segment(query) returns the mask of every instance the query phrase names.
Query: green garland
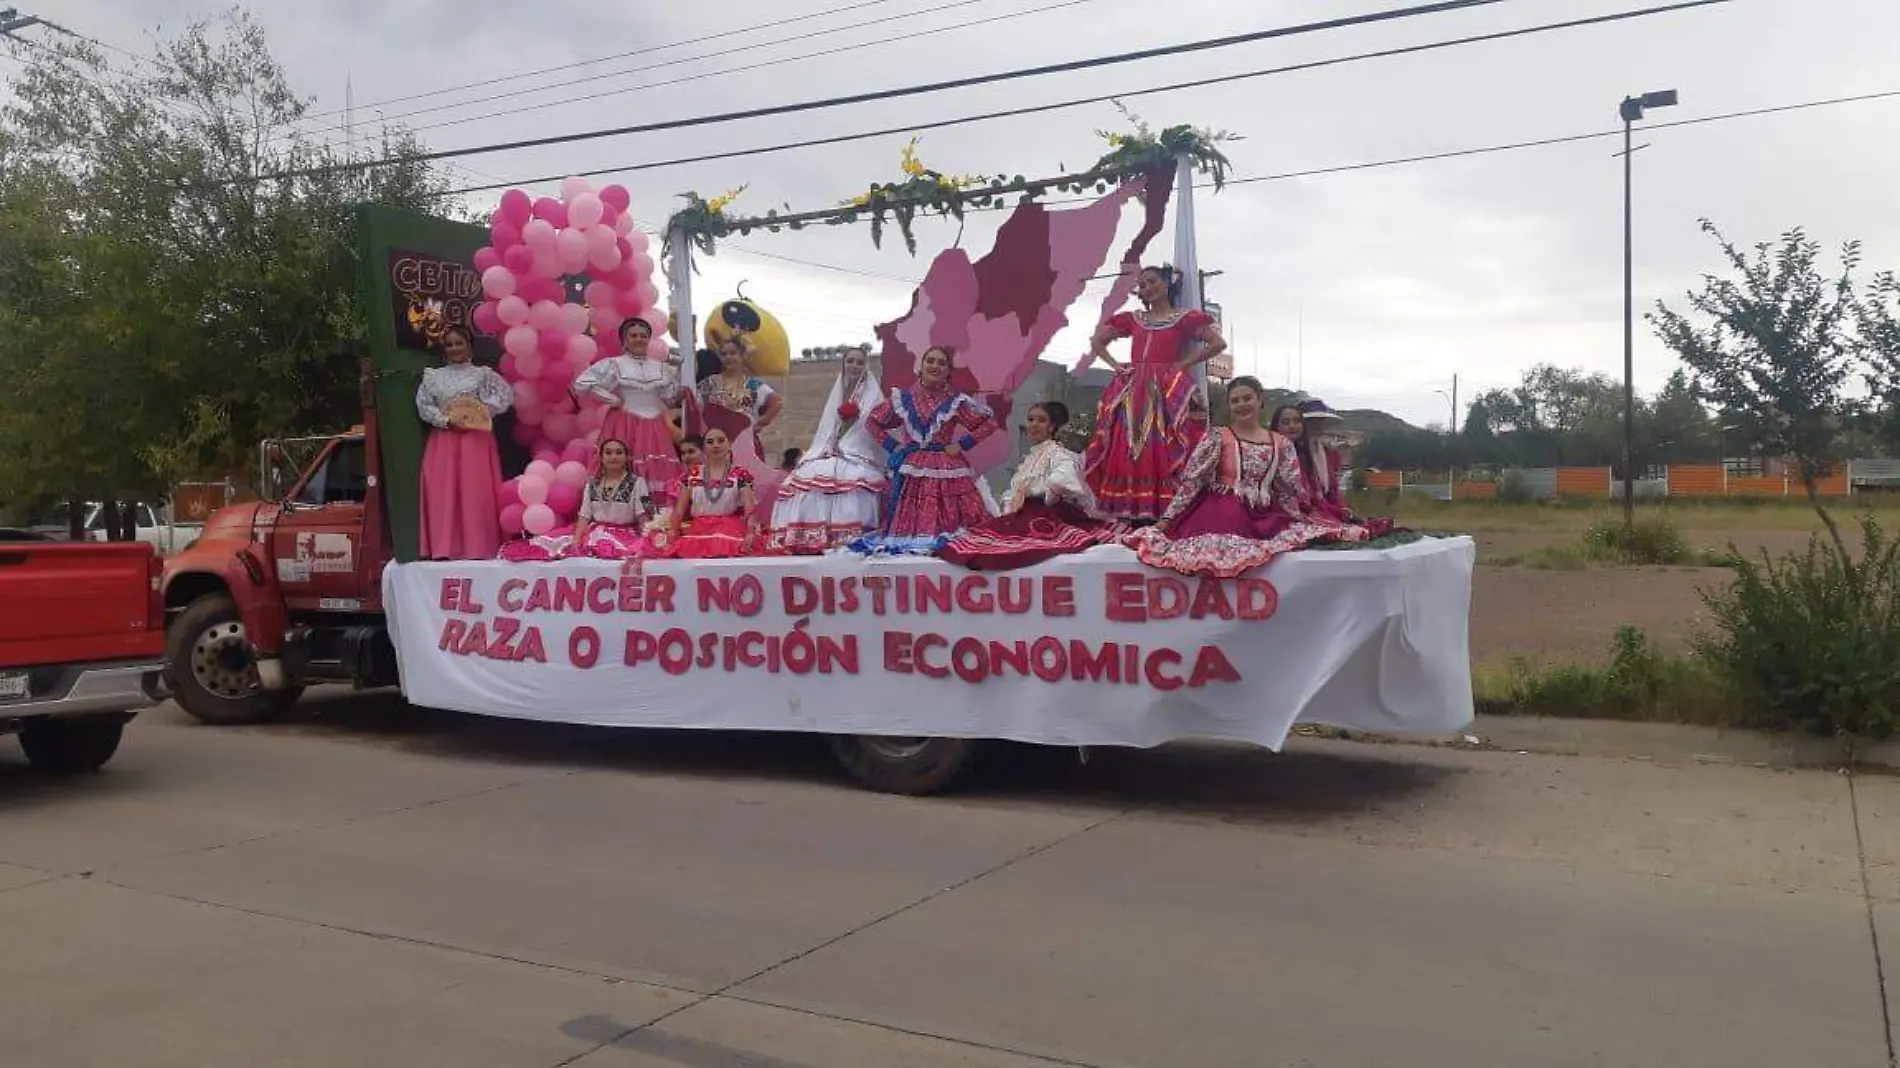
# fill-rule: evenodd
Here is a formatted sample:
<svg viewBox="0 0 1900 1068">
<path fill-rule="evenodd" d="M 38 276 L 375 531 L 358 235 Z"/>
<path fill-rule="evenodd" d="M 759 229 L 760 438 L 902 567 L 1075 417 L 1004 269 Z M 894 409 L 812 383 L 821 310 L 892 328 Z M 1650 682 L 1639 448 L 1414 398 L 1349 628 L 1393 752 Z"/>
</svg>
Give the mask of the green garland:
<svg viewBox="0 0 1900 1068">
<path fill-rule="evenodd" d="M 1210 176 L 1217 191 L 1224 187 L 1231 163 L 1218 146 L 1238 135 L 1177 124 L 1154 134 L 1145 122 L 1117 102 L 1133 129 L 1129 134 L 1098 131 L 1111 147 L 1088 171 L 1032 180 L 1020 175 L 954 176 L 926 167 L 916 156 L 916 138 L 903 149 L 901 182 L 871 183 L 867 191 L 828 209 L 781 215 L 777 208 L 755 217 L 731 218 L 723 210 L 744 187 L 708 203 L 695 192 L 681 194 L 689 205 L 668 219 L 662 253 L 671 257 L 674 234 L 683 230 L 695 249 L 712 256 L 718 238 L 760 230 L 775 233 L 785 229 L 797 231 L 814 222 L 837 227 L 869 218 L 873 244 L 880 248 L 887 223 L 895 222 L 912 256 L 918 251 L 912 226 L 920 215 L 963 219 L 966 211 L 999 208 L 1012 193 L 1021 202 L 1034 201 L 1049 193 L 1106 193 L 1110 187 L 1173 165 L 1176 158 L 1189 158 L 1195 171 Z"/>
</svg>

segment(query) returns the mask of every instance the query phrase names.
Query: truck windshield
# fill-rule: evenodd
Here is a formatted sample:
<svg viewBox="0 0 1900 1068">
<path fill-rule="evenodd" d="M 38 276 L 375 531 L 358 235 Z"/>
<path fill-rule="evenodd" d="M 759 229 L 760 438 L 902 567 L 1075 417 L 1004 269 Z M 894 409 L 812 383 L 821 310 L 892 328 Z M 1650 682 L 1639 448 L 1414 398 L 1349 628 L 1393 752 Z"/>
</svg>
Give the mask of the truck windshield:
<svg viewBox="0 0 1900 1068">
<path fill-rule="evenodd" d="M 296 501 L 301 504 L 317 506 L 344 503 L 361 503 L 366 500 L 368 488 L 364 441 L 360 439 L 339 440 L 320 466 L 313 470 L 296 496 Z"/>
</svg>

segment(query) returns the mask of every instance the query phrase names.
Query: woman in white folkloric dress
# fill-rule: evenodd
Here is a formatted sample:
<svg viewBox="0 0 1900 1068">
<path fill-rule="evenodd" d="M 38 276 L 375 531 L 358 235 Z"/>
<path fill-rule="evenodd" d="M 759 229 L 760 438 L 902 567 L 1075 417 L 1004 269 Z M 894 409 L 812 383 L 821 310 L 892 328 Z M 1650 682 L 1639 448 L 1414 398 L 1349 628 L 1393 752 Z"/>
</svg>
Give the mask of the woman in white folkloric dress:
<svg viewBox="0 0 1900 1068">
<path fill-rule="evenodd" d="M 888 482 L 883 454 L 863 418 L 882 398 L 879 383 L 870 371 L 867 351 L 853 346 L 844 353 L 842 370 L 829 393 L 812 445 L 779 488 L 779 497 L 773 508 L 771 547 L 791 553 L 820 553 L 878 528 L 880 500 Z"/>
<path fill-rule="evenodd" d="M 1124 524 L 1094 516 L 1095 500 L 1081 472 L 1081 457 L 1053 437 L 1071 418 L 1066 405 L 1052 401 L 1031 406 L 1024 426 L 1032 447 L 1012 478 L 1001 516 L 972 526 L 952 538 L 938 554 L 945 561 L 978 570 L 1007 570 L 1036 565 L 1058 556 L 1117 541 L 1128 532 Z"/>
</svg>

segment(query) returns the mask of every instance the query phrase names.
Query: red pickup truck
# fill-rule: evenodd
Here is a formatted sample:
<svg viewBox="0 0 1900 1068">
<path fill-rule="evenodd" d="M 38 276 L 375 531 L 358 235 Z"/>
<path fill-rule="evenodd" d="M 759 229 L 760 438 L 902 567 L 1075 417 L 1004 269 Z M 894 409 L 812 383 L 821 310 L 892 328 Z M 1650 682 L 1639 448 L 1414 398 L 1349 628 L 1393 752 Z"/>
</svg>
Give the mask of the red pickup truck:
<svg viewBox="0 0 1900 1068">
<path fill-rule="evenodd" d="M 0 734 L 17 733 L 26 755 L 34 765 L 57 772 L 93 771 L 107 762 L 118 748 L 123 728 L 137 711 L 164 699 L 165 617 L 160 591 L 161 561 L 152 546 L 139 543 L 61 543 L 20 540 L 0 542 Z"/>
</svg>

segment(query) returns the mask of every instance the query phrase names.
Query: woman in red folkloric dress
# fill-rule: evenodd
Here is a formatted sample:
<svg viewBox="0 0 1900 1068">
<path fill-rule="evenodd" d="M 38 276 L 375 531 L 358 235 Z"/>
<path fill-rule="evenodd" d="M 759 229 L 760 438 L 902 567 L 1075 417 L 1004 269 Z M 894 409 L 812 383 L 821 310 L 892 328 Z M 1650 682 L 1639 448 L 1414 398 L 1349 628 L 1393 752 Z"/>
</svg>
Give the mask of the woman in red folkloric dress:
<svg viewBox="0 0 1900 1068">
<path fill-rule="evenodd" d="M 1094 431 L 1083 458 L 1084 475 L 1103 515 L 1123 520 L 1154 521 L 1167 509 L 1184 461 L 1200 437 L 1199 389 L 1192 369 L 1227 347 L 1212 319 L 1201 311 L 1176 309 L 1172 302 L 1178 279 L 1172 266 L 1143 267 L 1136 289 L 1145 310 L 1119 313 L 1098 329 L 1091 342 L 1091 357 L 1111 365 L 1116 375 L 1102 395 Z M 1119 365 L 1107 354 L 1108 341 L 1121 337 L 1133 338 L 1129 364 Z"/>
</svg>

